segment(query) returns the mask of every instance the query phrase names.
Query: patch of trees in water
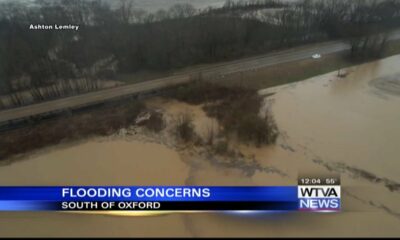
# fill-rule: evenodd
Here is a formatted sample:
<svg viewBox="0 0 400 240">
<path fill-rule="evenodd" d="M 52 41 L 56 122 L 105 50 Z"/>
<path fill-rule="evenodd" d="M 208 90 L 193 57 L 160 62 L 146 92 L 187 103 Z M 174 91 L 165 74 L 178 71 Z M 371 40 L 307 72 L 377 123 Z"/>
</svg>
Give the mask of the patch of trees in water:
<svg viewBox="0 0 400 240">
<path fill-rule="evenodd" d="M 192 104 L 203 104 L 203 109 L 209 117 L 216 118 L 222 128 L 220 132 L 215 132 L 212 127 L 208 133 L 206 143 L 210 145 L 215 145 L 216 151 L 220 153 L 226 144 L 222 142 L 214 141 L 214 139 L 221 135 L 226 140 L 233 137 L 244 143 L 259 146 L 273 144 L 276 142 L 278 135 L 278 128 L 270 111 L 267 111 L 262 118 L 260 112 L 263 102 L 263 98 L 257 94 L 257 90 L 248 89 L 240 87 L 226 87 L 200 80 L 194 82 L 181 87 L 170 93 L 170 96 L 179 100 Z M 193 126 L 191 122 L 190 116 L 183 115 L 178 119 L 177 130 L 178 136 L 185 141 L 193 140 Z"/>
<path fill-rule="evenodd" d="M 161 71 L 175 69 L 202 63 L 208 63 L 242 57 L 324 40 L 344 38 L 350 42 L 352 47 L 351 54 L 352 58 L 364 58 L 379 55 L 387 40 L 387 32 L 400 24 L 400 2 L 395 0 L 370 1 L 337 0 L 315 1 L 307 0 L 284 4 L 271 0 L 242 2 L 238 5 L 229 0 L 221 9 L 212 9 L 198 10 L 188 4 L 177 4 L 169 9 L 151 13 L 135 8 L 132 1 L 122 0 L 117 8 L 111 8 L 106 1 L 66 0 L 53 1 L 41 0 L 30 6 L 15 3 L 3 3 L 0 7 L 0 94 L 12 93 L 13 99 L 12 104 L 16 106 L 25 104 L 19 92 L 28 90 L 37 102 L 61 96 L 77 94 L 98 89 L 96 82 L 100 79 L 112 79 L 117 73 L 131 73 L 142 70 Z M 66 30 L 62 31 L 40 30 L 29 30 L 30 24 L 45 24 L 72 24 L 80 26 L 79 31 Z M 274 12 L 263 12 L 261 17 L 256 18 L 242 17 L 234 12 L 276 8 Z M 87 83 L 82 85 L 76 84 L 75 80 Z M 108 64 L 99 64 L 107 60 Z"/>
</svg>

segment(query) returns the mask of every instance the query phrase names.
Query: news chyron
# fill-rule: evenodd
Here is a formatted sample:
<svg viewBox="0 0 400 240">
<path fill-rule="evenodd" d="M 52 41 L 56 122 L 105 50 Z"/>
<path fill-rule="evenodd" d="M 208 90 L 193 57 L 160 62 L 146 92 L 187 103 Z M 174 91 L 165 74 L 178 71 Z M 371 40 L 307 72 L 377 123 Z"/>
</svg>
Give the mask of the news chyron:
<svg viewBox="0 0 400 240">
<path fill-rule="evenodd" d="M 341 210 L 341 189 L 339 177 L 308 177 L 299 177 L 297 185 L 285 186 L 71 186 L 33 187 L 25 186 L 0 187 L 0 211 L 145 211 L 178 213 L 215 211 L 220 212 L 232 211 L 247 212 L 305 212 L 337 212 Z"/>
<path fill-rule="evenodd" d="M 300 176 L 298 179 L 298 189 L 299 211 L 318 212 L 339 212 L 341 209 L 341 186 L 340 177 L 336 176 L 326 176 L 322 177 L 318 176 L 314 177 L 306 176 Z"/>
</svg>

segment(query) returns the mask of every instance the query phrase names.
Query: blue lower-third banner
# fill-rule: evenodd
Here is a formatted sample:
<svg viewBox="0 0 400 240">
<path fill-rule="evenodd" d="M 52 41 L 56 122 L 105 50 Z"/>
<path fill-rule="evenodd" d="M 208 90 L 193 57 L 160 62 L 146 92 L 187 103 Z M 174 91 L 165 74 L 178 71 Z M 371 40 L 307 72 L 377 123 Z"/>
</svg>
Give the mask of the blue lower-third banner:
<svg viewBox="0 0 400 240">
<path fill-rule="evenodd" d="M 302 202 L 302 207 L 299 206 L 300 202 L 297 186 L 240 187 L 202 187 L 193 186 L 189 187 L 179 186 L 101 187 L 102 186 L 90 187 L 72 187 L 0 187 L 0 211 L 295 211 L 303 209 L 307 203 Z M 325 205 L 323 209 L 328 209 Z"/>
</svg>

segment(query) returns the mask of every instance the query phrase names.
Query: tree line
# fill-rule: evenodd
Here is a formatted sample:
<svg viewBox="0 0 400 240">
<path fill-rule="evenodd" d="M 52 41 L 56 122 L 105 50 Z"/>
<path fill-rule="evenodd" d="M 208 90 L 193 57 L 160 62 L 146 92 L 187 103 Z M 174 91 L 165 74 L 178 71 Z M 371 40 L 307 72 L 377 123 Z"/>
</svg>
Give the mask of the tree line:
<svg viewBox="0 0 400 240">
<path fill-rule="evenodd" d="M 229 0 L 220 10 L 211 8 L 199 10 L 188 4 L 177 4 L 166 10 L 150 12 L 135 8 L 133 0 L 121 0 L 116 7 L 111 7 L 106 0 L 38 0 L 29 6 L 12 2 L 0 4 L 0 94 L 14 93 L 16 99 L 19 91 L 26 90 L 31 91 L 35 101 L 97 89 L 96 81 L 105 78 L 111 78 L 117 73 L 130 73 L 142 70 L 162 71 L 180 68 L 191 65 L 232 59 L 318 41 L 343 38 L 348 40 L 352 47 L 351 53 L 353 57 L 367 57 L 379 55 L 387 40 L 387 32 L 400 24 L 400 2 L 395 0 L 307 0 L 283 4 L 278 1 L 261 0 L 236 3 Z M 80 25 L 79 31 L 40 31 L 29 30 L 29 24 L 73 24 Z M 245 18 L 230 13 L 238 10 L 247 11 L 267 9 L 277 9 L 271 12 L 265 12 L 256 18 Z M 106 59 L 115 64 L 111 67 L 98 63 Z M 76 84 L 73 79 L 79 79 L 86 84 Z M 51 92 L 45 95 L 43 88 L 47 86 L 52 86 L 45 90 Z M 23 101 L 14 100 L 15 105 L 22 105 Z"/>
</svg>

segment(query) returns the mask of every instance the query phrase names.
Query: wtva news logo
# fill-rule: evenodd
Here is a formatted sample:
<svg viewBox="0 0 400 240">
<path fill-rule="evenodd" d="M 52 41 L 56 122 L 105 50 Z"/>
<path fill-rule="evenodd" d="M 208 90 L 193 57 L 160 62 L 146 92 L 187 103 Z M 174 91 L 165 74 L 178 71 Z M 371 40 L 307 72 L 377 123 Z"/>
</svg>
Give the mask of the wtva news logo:
<svg viewBox="0 0 400 240">
<path fill-rule="evenodd" d="M 298 187 L 299 209 L 300 211 L 323 212 L 336 212 L 340 211 L 341 207 L 341 189 L 340 185 L 303 185 Z"/>
</svg>

